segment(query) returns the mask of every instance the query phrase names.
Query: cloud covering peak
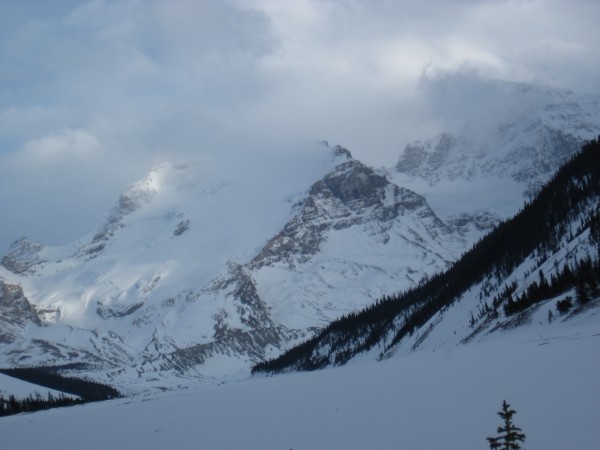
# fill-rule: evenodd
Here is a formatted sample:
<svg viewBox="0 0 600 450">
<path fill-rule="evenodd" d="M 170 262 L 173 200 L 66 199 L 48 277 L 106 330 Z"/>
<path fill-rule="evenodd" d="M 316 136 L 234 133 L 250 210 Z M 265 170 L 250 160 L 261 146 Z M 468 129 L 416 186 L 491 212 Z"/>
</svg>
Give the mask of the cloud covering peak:
<svg viewBox="0 0 600 450">
<path fill-rule="evenodd" d="M 0 19 L 0 194 L 2 208 L 11 212 L 0 227 L 0 250 L 22 234 L 52 244 L 71 240 L 93 228 L 122 189 L 159 161 L 195 159 L 207 154 L 218 161 L 218 154 L 262 150 L 298 152 L 304 142 L 324 139 L 347 146 L 357 158 L 374 165 L 392 165 L 406 142 L 430 136 L 448 126 L 445 95 L 455 96 L 456 78 L 450 86 L 448 79 L 458 73 L 465 84 L 459 88 L 465 99 L 474 99 L 485 84 L 468 81 L 497 79 L 556 86 L 586 92 L 600 86 L 600 50 L 597 46 L 600 5 L 594 1 L 529 0 L 525 1 L 431 1 L 295 0 L 166 1 L 162 0 L 60 0 L 52 2 L 8 2 Z"/>
</svg>

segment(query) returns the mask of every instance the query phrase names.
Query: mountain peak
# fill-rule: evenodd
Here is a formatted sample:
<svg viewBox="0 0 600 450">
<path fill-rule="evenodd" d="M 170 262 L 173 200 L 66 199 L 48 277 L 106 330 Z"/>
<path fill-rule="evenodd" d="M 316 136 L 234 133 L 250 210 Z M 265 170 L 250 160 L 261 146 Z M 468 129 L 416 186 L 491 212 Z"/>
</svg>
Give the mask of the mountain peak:
<svg viewBox="0 0 600 450">
<path fill-rule="evenodd" d="M 34 266 L 44 262 L 41 257 L 40 254 L 45 247 L 42 245 L 25 237 L 21 237 L 12 243 L 9 249 L 8 254 L 3 257 L 1 264 L 7 269 L 16 274 L 23 274 L 30 270 Z"/>
<path fill-rule="evenodd" d="M 344 147 L 340 145 L 336 145 L 333 149 L 335 157 L 339 157 L 348 159 L 353 159 L 352 155 L 350 151 Z"/>
<path fill-rule="evenodd" d="M 346 159 L 321 179 L 312 185 L 306 198 L 298 204 L 297 212 L 285 225 L 279 233 L 269 240 L 252 262 L 252 266 L 257 268 L 282 262 L 292 268 L 310 261 L 321 249 L 326 242 L 330 233 L 355 227 L 372 228 L 368 233 L 385 244 L 390 238 L 386 232 L 393 228 L 396 220 L 406 215 L 414 215 L 423 227 L 424 236 L 418 239 L 434 237 L 437 233 L 449 237 L 451 232 L 445 224 L 438 219 L 423 197 L 407 189 L 398 187 L 366 165 L 356 159 Z M 339 151 L 343 155 L 347 155 L 344 148 L 340 147 Z M 432 236 L 427 235 L 435 228 Z"/>
<path fill-rule="evenodd" d="M 341 161 L 346 160 L 353 159 L 351 152 L 346 148 L 341 145 L 337 145 L 331 146 L 327 140 L 320 141 L 320 143 L 332 152 L 334 160 L 340 159 Z"/>
</svg>

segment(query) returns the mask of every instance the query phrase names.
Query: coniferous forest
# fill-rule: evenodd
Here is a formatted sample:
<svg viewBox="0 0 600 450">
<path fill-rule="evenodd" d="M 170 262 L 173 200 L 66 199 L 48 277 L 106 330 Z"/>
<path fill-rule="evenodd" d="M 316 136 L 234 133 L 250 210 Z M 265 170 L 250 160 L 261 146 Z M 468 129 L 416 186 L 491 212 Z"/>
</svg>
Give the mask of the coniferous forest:
<svg viewBox="0 0 600 450">
<path fill-rule="evenodd" d="M 53 395 L 49 392 L 46 398 L 38 393 L 32 394 L 24 399 L 16 399 L 13 394 L 6 398 L 0 395 L 0 416 L 15 414 L 23 412 L 30 412 L 64 406 L 70 406 L 121 397 L 120 393 L 112 387 L 99 383 L 78 378 L 65 377 L 52 372 L 50 368 L 17 368 L 13 369 L 0 369 L 0 373 L 51 389 L 71 394 L 78 397 L 71 397 L 63 394 Z"/>
<path fill-rule="evenodd" d="M 63 394 L 55 396 L 48 392 L 47 397 L 43 397 L 40 393 L 36 392 L 35 394 L 30 394 L 26 399 L 17 399 L 12 394 L 6 399 L 0 394 L 0 416 L 5 416 L 27 412 L 32 412 L 59 407 L 72 406 L 89 402 L 81 398 L 77 398 L 69 397 Z"/>
<path fill-rule="evenodd" d="M 563 165 L 532 201 L 528 201 L 515 217 L 501 223 L 467 252 L 447 271 L 429 278 L 408 291 L 382 298 L 372 305 L 358 312 L 349 314 L 331 323 L 317 335 L 276 358 L 256 364 L 252 373 L 275 373 L 296 370 L 313 370 L 332 365 L 342 365 L 357 354 L 369 350 L 378 344 L 383 347 L 381 355 L 429 321 L 437 312 L 451 305 L 471 287 L 487 279 L 504 280 L 527 258 L 534 254 L 540 264 L 559 249 L 565 239 L 571 241 L 589 229 L 590 247 L 594 249 L 593 254 L 560 268 L 548 279 L 541 272 L 538 280 L 527 287 L 519 297 L 513 297 L 515 286 L 490 299 L 491 306 L 483 313 L 497 316 L 499 307 L 508 316 L 524 310 L 534 304 L 575 288 L 578 304 L 584 304 L 597 295 L 600 288 L 600 215 L 599 210 L 600 188 L 600 141 L 595 139 L 588 143 L 570 160 Z M 561 314 L 570 308 L 568 298 L 557 306 Z"/>
</svg>

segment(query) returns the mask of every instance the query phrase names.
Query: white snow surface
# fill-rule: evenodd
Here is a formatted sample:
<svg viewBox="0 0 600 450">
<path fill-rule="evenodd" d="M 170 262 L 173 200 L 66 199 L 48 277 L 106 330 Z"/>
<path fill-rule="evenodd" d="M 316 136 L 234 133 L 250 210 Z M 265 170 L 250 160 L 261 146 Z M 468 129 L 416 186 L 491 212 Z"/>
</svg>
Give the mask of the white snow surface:
<svg viewBox="0 0 600 450">
<path fill-rule="evenodd" d="M 0 418 L 3 448 L 32 450 L 54 448 L 67 449 L 159 449 L 332 450 L 397 449 L 426 450 L 438 449 L 459 450 L 488 448 L 486 437 L 495 435 L 501 419 L 496 415 L 505 399 L 517 412 L 513 422 L 522 428 L 527 437 L 524 446 L 527 450 L 596 450 L 600 441 L 600 391 L 597 384 L 600 367 L 600 333 L 597 317 L 588 315 L 575 322 L 556 322 L 537 327 L 524 327 L 520 333 L 500 333 L 485 342 L 456 347 L 448 346 L 442 351 L 421 351 L 378 363 L 370 361 L 355 362 L 345 367 L 310 373 L 298 373 L 266 378 L 256 377 L 228 383 L 190 386 L 185 390 Z"/>
</svg>

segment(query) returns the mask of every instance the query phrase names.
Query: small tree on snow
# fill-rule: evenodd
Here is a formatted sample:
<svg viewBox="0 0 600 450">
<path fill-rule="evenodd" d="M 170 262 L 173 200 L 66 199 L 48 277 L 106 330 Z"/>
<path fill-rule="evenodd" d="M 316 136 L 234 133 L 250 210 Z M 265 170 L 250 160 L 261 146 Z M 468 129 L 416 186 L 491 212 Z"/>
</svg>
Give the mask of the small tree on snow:
<svg viewBox="0 0 600 450">
<path fill-rule="evenodd" d="M 488 437 L 487 439 L 492 450 L 520 450 L 521 448 L 519 442 L 524 442 L 526 436 L 522 432 L 521 428 L 515 426 L 512 422 L 512 418 L 516 411 L 511 409 L 509 404 L 505 400 L 503 401 L 502 410 L 497 414 L 502 418 L 504 422 L 503 426 L 499 426 L 497 430 L 499 435 L 495 437 Z"/>
</svg>

